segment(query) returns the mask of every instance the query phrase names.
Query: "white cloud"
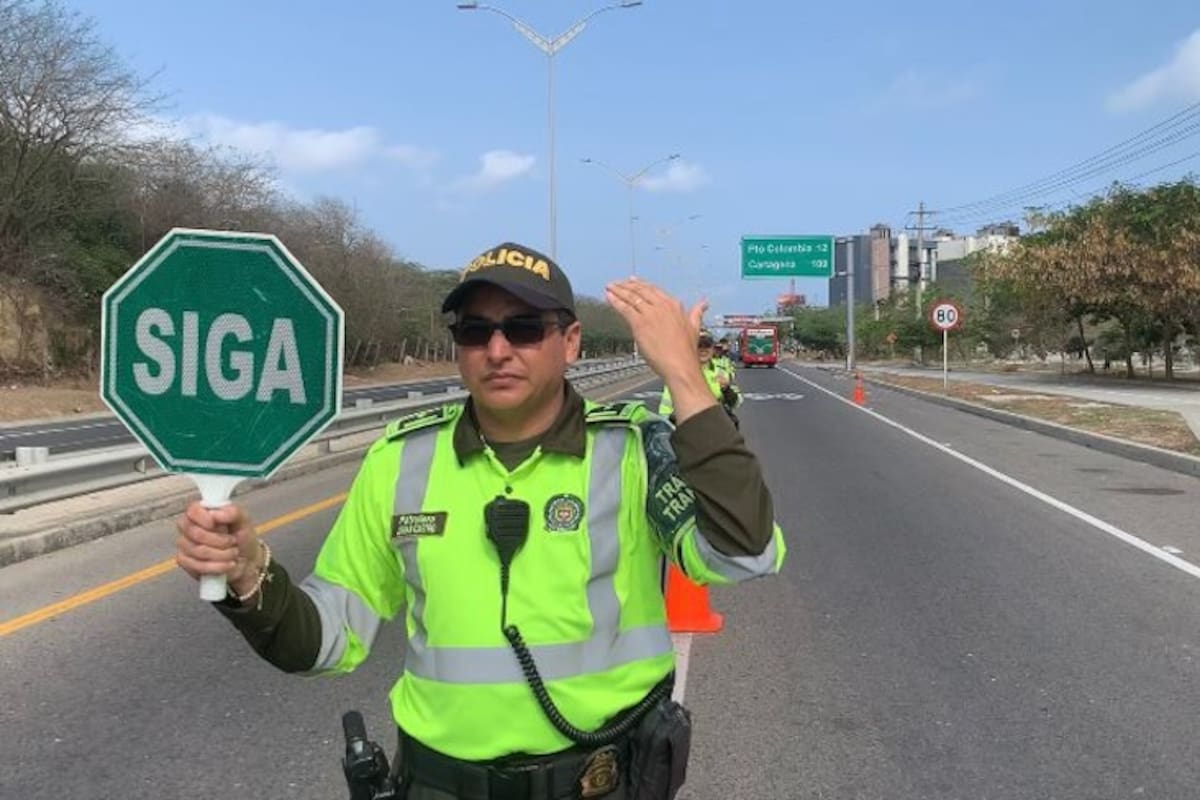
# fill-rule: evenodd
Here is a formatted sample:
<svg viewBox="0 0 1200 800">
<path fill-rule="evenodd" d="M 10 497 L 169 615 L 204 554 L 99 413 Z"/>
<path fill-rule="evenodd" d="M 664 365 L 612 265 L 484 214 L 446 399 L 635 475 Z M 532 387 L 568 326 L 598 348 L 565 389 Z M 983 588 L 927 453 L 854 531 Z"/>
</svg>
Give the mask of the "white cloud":
<svg viewBox="0 0 1200 800">
<path fill-rule="evenodd" d="M 1106 105 L 1110 112 L 1127 112 L 1147 107 L 1164 100 L 1175 100 L 1189 102 L 1200 100 L 1200 30 L 1199 28 L 1177 46 L 1174 56 L 1168 63 L 1141 76 L 1109 96 Z"/>
<path fill-rule="evenodd" d="M 268 159 L 285 172 L 298 173 L 331 171 L 360 165 L 375 159 L 383 158 L 415 170 L 428 170 L 437 161 L 438 155 L 435 151 L 406 144 L 387 144 L 379 130 L 369 126 L 358 126 L 341 129 L 293 128 L 279 122 L 243 122 L 215 114 L 196 114 L 177 119 L 150 117 L 131 127 L 125 134 L 131 140 L 137 142 L 160 138 L 176 138 L 225 147 Z"/>
<path fill-rule="evenodd" d="M 283 171 L 314 172 L 332 170 L 360 164 L 379 152 L 382 146 L 380 134 L 372 127 L 360 126 L 340 130 L 294 129 L 277 122 L 245 123 L 217 115 L 208 114 L 188 117 L 183 120 L 184 126 L 198 137 L 216 144 L 271 158 Z"/>
<path fill-rule="evenodd" d="M 490 150 L 480 156 L 480 169 L 473 174 L 459 179 L 452 184 L 451 189 L 466 193 L 481 194 L 528 173 L 532 169 L 536 161 L 536 157 L 505 150 Z"/>
<path fill-rule="evenodd" d="M 674 160 L 663 174 L 643 177 L 638 181 L 638 185 L 649 191 L 680 192 L 686 192 L 694 190 L 711 181 L 710 177 L 700 165 L 690 163 L 680 160 Z"/>
</svg>

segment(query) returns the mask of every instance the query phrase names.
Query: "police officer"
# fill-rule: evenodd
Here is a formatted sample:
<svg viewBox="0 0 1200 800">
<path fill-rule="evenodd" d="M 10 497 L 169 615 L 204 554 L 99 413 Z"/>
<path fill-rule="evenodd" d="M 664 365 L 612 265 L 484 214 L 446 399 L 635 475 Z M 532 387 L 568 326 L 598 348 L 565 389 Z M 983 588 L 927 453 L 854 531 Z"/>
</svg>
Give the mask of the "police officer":
<svg viewBox="0 0 1200 800">
<path fill-rule="evenodd" d="M 737 426 L 737 420 L 734 410 L 741 404 L 741 395 L 733 380 L 732 371 L 722 367 L 716 356 L 715 339 L 707 329 L 700 329 L 697 343 L 697 356 L 705 382 L 713 396 L 724 408 Z M 664 385 L 658 409 L 659 414 L 675 423 L 674 404 L 669 385 Z"/>
<path fill-rule="evenodd" d="M 723 370 L 733 383 L 735 379 L 735 368 L 729 353 L 728 342 L 726 338 L 715 342 L 714 361 L 719 369 Z"/>
<path fill-rule="evenodd" d="M 733 405 L 734 409 L 741 403 L 741 392 L 736 383 L 736 369 L 729 355 L 728 346 L 726 339 L 714 341 L 714 353 L 712 361 L 719 374 L 724 376 L 736 399 Z"/>
<path fill-rule="evenodd" d="M 606 299 L 627 321 L 646 361 L 672 390 L 677 429 L 636 403 L 598 404 L 581 398 L 564 376 L 579 354 L 581 329 L 569 280 L 549 257 L 522 245 L 505 242 L 473 260 L 444 302 L 469 400 L 397 420 L 369 450 L 309 576 L 295 584 L 237 503 L 211 510 L 193 502 L 178 521 L 177 562 L 189 575 L 226 574 L 230 597 L 215 604 L 263 658 L 286 672 L 347 673 L 366 659 L 380 625 L 405 609 L 407 640 L 403 669 L 389 696 L 399 732 L 398 771 L 407 799 L 490 798 L 674 797 L 684 765 L 650 742 L 673 738 L 677 752 L 686 742 L 686 726 L 669 698 L 675 665 L 661 587 L 664 558 L 698 583 L 725 584 L 778 572 L 786 552 L 759 465 L 716 402 L 697 363 L 696 336 L 703 307 L 687 310 L 659 288 L 634 278 L 609 284 Z M 648 736 L 647 725 L 660 726 L 665 736 Z"/>
</svg>

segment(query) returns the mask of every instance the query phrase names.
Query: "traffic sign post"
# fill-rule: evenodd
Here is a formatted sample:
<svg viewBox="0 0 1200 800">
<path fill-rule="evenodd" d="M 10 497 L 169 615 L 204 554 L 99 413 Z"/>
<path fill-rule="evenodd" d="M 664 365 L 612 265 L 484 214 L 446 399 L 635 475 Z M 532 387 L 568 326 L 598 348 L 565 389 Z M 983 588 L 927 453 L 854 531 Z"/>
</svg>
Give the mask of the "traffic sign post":
<svg viewBox="0 0 1200 800">
<path fill-rule="evenodd" d="M 963 313 L 961 308 L 957 303 L 947 300 L 936 301 L 930 312 L 930 321 L 934 328 L 941 331 L 943 338 L 943 381 L 944 391 L 948 389 L 948 332 L 961 326 L 963 319 Z"/>
<path fill-rule="evenodd" d="M 833 237 L 824 235 L 802 236 L 743 236 L 741 240 L 741 255 L 742 277 L 754 279 L 763 278 L 796 277 L 829 278 L 833 275 L 834 254 Z"/>
<path fill-rule="evenodd" d="M 174 229 L 106 291 L 102 299 L 101 398 L 166 471 L 188 474 L 196 483 L 206 507 L 227 505 L 236 485 L 246 478 L 267 478 L 341 412 L 344 312 L 276 237 L 271 235 L 183 229 Z M 226 597 L 225 576 L 203 576 L 200 597 L 212 601 Z"/>
</svg>

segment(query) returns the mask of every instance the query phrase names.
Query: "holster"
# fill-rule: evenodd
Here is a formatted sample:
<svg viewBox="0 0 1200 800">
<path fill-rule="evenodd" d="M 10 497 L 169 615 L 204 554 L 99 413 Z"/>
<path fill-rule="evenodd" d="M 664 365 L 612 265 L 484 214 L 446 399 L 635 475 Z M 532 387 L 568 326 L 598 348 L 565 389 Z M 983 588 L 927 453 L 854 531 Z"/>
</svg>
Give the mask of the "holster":
<svg viewBox="0 0 1200 800">
<path fill-rule="evenodd" d="M 668 698 L 647 713 L 632 736 L 628 800 L 673 800 L 685 782 L 691 739 L 691 714 L 685 707 Z"/>
</svg>

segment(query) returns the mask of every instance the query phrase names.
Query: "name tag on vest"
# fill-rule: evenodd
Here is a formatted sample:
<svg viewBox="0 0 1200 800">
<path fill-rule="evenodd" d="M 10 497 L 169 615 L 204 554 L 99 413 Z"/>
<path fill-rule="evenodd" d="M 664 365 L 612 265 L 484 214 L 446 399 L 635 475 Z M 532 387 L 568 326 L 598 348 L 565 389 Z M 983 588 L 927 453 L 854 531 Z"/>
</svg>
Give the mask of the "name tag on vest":
<svg viewBox="0 0 1200 800">
<path fill-rule="evenodd" d="M 448 515 L 447 512 L 433 512 L 429 513 L 414 513 L 393 515 L 392 534 L 393 539 L 410 537 L 442 535 L 444 532 Z"/>
</svg>

